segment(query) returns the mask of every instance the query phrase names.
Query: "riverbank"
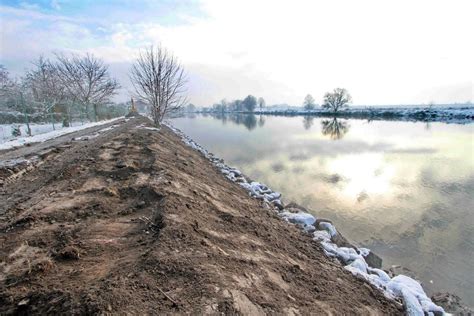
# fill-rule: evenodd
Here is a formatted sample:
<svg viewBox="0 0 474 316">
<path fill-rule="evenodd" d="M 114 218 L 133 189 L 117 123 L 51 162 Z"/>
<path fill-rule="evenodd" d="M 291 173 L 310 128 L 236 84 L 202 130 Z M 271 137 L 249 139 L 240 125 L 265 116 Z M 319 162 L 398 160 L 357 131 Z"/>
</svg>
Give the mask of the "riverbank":
<svg viewBox="0 0 474 316">
<path fill-rule="evenodd" d="M 234 114 L 274 115 L 277 116 L 299 116 L 316 117 L 354 119 L 377 120 L 417 121 L 428 122 L 440 122 L 449 123 L 466 124 L 474 122 L 474 106 L 466 106 L 464 107 L 364 107 L 353 107 L 345 108 L 335 112 L 320 108 L 312 110 L 305 110 L 300 108 L 274 109 L 257 109 L 251 112 L 244 111 L 234 112 L 199 111 L 196 113 L 213 115 Z"/>
<path fill-rule="evenodd" d="M 320 245 L 312 241 L 311 236 L 282 220 L 260 200 L 249 197 L 245 189 L 231 182 L 201 154 L 187 146 L 169 129 L 154 130 L 149 119 L 139 118 L 115 123 L 117 127 L 92 139 L 73 140 L 74 134 L 62 144 L 54 143 L 52 150 L 41 158 L 42 162 L 1 188 L 0 249 L 1 266 L 0 313 L 125 313 L 233 313 L 252 314 L 275 313 L 400 314 L 404 306 L 387 298 L 371 284 L 355 277 L 338 263 L 325 255 Z"/>
</svg>

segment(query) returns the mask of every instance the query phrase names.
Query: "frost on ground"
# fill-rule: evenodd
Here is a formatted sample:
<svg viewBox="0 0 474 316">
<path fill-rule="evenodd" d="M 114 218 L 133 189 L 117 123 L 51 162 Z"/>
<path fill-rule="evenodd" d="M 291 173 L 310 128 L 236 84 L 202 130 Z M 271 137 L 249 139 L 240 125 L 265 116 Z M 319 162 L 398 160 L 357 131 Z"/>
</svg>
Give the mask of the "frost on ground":
<svg viewBox="0 0 474 316">
<path fill-rule="evenodd" d="M 33 133 L 40 133 L 30 137 L 26 136 L 26 132 L 22 132 L 23 137 L 20 137 L 5 141 L 3 137 L 0 143 L 0 150 L 10 149 L 10 148 L 22 146 L 29 143 L 43 142 L 47 140 L 84 129 L 92 127 L 110 123 L 123 118 L 124 117 L 114 118 L 114 119 L 97 122 L 87 123 L 83 125 L 74 126 L 70 127 L 66 127 L 59 129 L 51 131 L 44 126 L 46 125 L 35 125 L 39 128 L 34 127 L 36 126 L 31 124 Z M 1 126 L 4 128 L 4 125 Z"/>
<path fill-rule="evenodd" d="M 425 315 L 445 314 L 444 309 L 434 304 L 424 291 L 419 282 L 405 275 L 398 275 L 392 278 L 383 270 L 368 266 L 366 259 L 370 253 L 370 249 L 364 248 L 337 246 L 336 241 L 339 235 L 333 224 L 326 220 L 318 219 L 313 215 L 303 210 L 297 210 L 293 207 L 283 207 L 280 199 L 282 194 L 273 191 L 265 185 L 254 181 L 249 182 L 238 169 L 227 166 L 222 159 L 209 152 L 171 124 L 165 124 L 172 130 L 188 145 L 199 152 L 214 164 L 230 180 L 237 183 L 248 191 L 250 196 L 261 200 L 271 209 L 277 212 L 281 218 L 300 227 L 307 232 L 312 233 L 314 240 L 320 242 L 326 255 L 337 259 L 344 265 L 345 269 L 349 271 L 355 276 L 365 280 L 379 289 L 389 298 L 402 300 L 408 315 L 412 316 Z"/>
</svg>

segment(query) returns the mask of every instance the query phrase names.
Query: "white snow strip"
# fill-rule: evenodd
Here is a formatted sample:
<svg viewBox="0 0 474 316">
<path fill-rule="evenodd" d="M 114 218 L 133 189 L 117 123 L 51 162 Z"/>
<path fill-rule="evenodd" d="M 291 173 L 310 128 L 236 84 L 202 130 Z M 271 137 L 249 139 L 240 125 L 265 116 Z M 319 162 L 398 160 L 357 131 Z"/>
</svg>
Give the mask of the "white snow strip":
<svg viewBox="0 0 474 316">
<path fill-rule="evenodd" d="M 22 158 L 18 158 L 7 160 L 0 160 L 0 167 L 5 167 L 9 168 L 16 166 L 20 164 L 30 165 L 30 164 L 34 163 L 39 160 L 39 157 L 38 156 L 34 156 L 28 159 Z"/>
<path fill-rule="evenodd" d="M 155 127 L 148 127 L 143 125 L 145 124 L 141 124 L 137 126 L 134 128 L 139 129 L 143 129 L 155 131 L 160 131 L 160 129 Z"/>
<path fill-rule="evenodd" d="M 160 129 L 155 127 L 143 127 L 144 129 L 149 130 L 156 131 L 160 131 Z"/>
<path fill-rule="evenodd" d="M 79 137 L 74 138 L 74 140 L 78 141 L 81 140 L 85 141 L 88 140 L 98 137 L 101 134 L 97 133 L 94 133 L 96 134 L 88 135 L 87 135 Z"/>
<path fill-rule="evenodd" d="M 308 213 L 302 212 L 297 213 L 293 213 L 286 211 L 285 211 L 278 214 L 279 216 L 288 221 L 295 224 L 312 225 L 314 224 L 316 220 L 314 216 Z"/>
<path fill-rule="evenodd" d="M 0 150 L 3 150 L 21 146 L 24 146 L 25 144 L 32 143 L 43 142 L 51 139 L 88 128 L 102 125 L 110 123 L 118 120 L 124 117 L 119 117 L 113 119 L 104 121 L 88 123 L 80 126 L 68 127 L 41 134 L 36 135 L 29 137 L 24 137 L 10 140 L 0 144 Z"/>
<path fill-rule="evenodd" d="M 104 128 L 98 131 L 98 133 L 102 133 L 113 129 L 119 125 L 111 125 L 111 126 Z"/>
<path fill-rule="evenodd" d="M 337 235 L 337 231 L 333 225 L 331 223 L 327 222 L 320 222 L 318 226 L 319 229 L 327 231 L 331 237 L 333 237 Z"/>
</svg>

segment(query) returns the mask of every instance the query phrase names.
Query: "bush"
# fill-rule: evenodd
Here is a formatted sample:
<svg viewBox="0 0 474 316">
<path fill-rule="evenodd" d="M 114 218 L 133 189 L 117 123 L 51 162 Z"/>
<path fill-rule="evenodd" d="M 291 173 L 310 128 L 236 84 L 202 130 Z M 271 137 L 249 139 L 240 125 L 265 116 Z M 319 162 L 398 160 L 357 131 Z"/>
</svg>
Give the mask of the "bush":
<svg viewBox="0 0 474 316">
<path fill-rule="evenodd" d="M 20 125 L 12 125 L 12 130 L 11 132 L 12 136 L 17 137 L 21 136 L 21 132 Z"/>
</svg>

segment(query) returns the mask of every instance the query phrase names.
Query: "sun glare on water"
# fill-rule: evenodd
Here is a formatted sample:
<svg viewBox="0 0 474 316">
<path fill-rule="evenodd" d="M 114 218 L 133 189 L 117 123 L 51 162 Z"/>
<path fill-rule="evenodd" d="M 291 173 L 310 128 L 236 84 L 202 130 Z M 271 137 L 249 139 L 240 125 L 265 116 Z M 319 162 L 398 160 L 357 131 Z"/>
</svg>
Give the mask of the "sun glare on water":
<svg viewBox="0 0 474 316">
<path fill-rule="evenodd" d="M 395 174 L 395 168 L 384 160 L 384 155 L 380 153 L 366 153 L 368 154 L 346 155 L 335 159 L 329 163 L 328 170 L 332 173 L 341 175 L 343 179 L 341 190 L 344 195 L 352 200 L 366 196 L 381 195 L 386 195 L 390 193 L 392 189 L 391 181 Z"/>
</svg>

